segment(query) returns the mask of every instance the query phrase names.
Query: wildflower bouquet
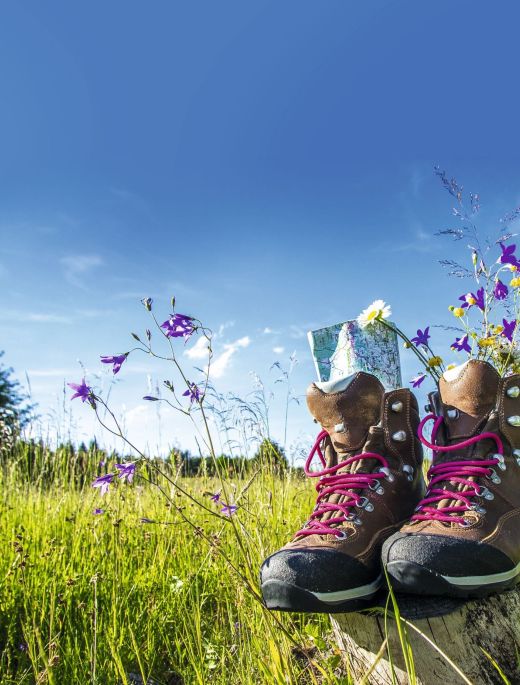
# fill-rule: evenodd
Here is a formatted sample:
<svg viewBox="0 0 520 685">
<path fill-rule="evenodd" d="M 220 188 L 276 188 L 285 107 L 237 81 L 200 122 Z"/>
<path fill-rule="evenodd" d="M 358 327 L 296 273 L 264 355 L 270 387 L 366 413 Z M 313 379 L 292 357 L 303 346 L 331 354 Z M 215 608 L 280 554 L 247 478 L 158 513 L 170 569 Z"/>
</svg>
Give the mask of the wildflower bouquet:
<svg viewBox="0 0 520 685">
<path fill-rule="evenodd" d="M 484 360 L 493 365 L 502 377 L 520 371 L 520 350 L 517 338 L 517 325 L 520 318 L 520 261 L 516 255 L 516 245 L 509 242 L 515 234 L 509 232 L 508 225 L 520 217 L 520 206 L 499 221 L 506 229 L 494 240 L 480 241 L 474 218 L 480 208 L 478 195 L 470 193 L 470 208 L 466 209 L 462 187 L 453 179 L 447 179 L 445 172 L 436 167 L 435 172 L 448 192 L 456 198 L 457 206 L 453 208 L 453 215 L 461 221 L 461 227 L 439 231 L 438 235 L 448 236 L 455 240 L 469 239 L 468 247 L 471 253 L 471 266 L 467 267 L 450 260 L 442 260 L 441 264 L 450 269 L 450 275 L 472 279 L 476 285 L 459 295 L 457 304 L 448 306 L 458 325 L 448 327 L 458 333 L 450 346 L 453 352 L 460 353 L 468 359 Z M 415 337 L 409 337 L 389 320 L 391 309 L 383 300 L 377 300 L 360 314 L 357 320 L 362 328 L 379 324 L 389 327 L 404 341 L 404 347 L 415 353 L 423 368 L 410 382 L 413 388 L 419 387 L 428 375 L 437 382 L 444 371 L 456 368 L 456 364 L 445 365 L 442 357 L 435 354 L 430 346 L 430 325 L 417 330 Z"/>
</svg>

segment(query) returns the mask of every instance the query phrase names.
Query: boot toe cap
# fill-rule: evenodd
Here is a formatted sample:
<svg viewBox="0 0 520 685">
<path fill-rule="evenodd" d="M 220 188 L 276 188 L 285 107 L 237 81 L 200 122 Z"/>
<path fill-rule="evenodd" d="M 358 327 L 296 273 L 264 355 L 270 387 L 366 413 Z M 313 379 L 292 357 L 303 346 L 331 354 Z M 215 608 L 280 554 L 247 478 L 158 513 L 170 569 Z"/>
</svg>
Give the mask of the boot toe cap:
<svg viewBox="0 0 520 685">
<path fill-rule="evenodd" d="M 330 548 L 285 548 L 275 553 L 266 559 L 261 568 L 260 575 L 261 584 L 271 581 L 281 581 L 312 592 L 336 592 L 349 588 L 362 586 L 373 582 L 380 572 L 376 565 L 366 565 L 356 558 Z"/>
<path fill-rule="evenodd" d="M 398 532 L 385 541 L 382 550 L 382 558 L 383 564 L 390 571 L 392 565 L 405 562 L 421 566 L 439 575 L 446 576 L 460 577 L 474 575 L 485 575 L 506 572 L 514 568 L 515 564 L 505 553 L 489 544 L 473 540 L 447 535 L 440 535 L 421 533 L 404 533 Z"/>
</svg>

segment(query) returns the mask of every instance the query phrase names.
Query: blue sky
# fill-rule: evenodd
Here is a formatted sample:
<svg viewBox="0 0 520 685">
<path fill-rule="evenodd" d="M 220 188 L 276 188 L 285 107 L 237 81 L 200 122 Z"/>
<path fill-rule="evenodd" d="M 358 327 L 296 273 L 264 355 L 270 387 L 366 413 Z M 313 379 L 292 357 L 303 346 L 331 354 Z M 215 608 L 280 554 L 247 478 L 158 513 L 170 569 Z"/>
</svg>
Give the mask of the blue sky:
<svg viewBox="0 0 520 685">
<path fill-rule="evenodd" d="M 278 376 L 270 365 L 295 351 L 300 361 L 291 379 L 295 394 L 301 397 L 314 372 L 304 333 L 310 329 L 350 318 L 379 296 L 392 305 L 395 321 L 410 332 L 429 323 L 451 323 L 447 307 L 466 288 L 444 274 L 437 261 L 462 255 L 464 247 L 433 236 L 436 230 L 454 225 L 451 200 L 432 173 L 436 163 L 482 198 L 482 231 L 494 232 L 499 217 L 520 203 L 520 170 L 518 150 L 517 35 L 520 8 L 516 2 L 453 1 L 283 2 L 141 2 L 40 3 L 5 2 L 0 13 L 0 289 L 0 347 L 23 383 L 27 371 L 42 417 L 60 415 L 62 381 L 81 379 L 80 359 L 90 373 L 102 372 L 97 356 L 129 349 L 129 331 L 142 331 L 147 324 L 139 299 L 151 295 L 166 318 L 170 295 L 176 295 L 180 311 L 198 316 L 217 332 L 214 355 L 228 354 L 220 361 L 219 389 L 244 394 L 253 390 L 251 371 L 272 385 Z M 135 438 L 155 446 L 159 441 L 152 411 L 140 399 L 164 372 L 143 357 L 127 364 L 112 395 L 116 411 L 125 416 Z M 178 416 L 162 417 L 162 440 L 194 447 L 189 429 Z M 315 429 L 303 406 L 292 408 L 288 442 L 309 438 Z M 74 437 L 87 437 L 95 429 L 86 407 L 73 405 Z M 275 438 L 282 433 L 281 404 L 275 401 L 272 418 Z M 418 371 L 412 359 L 403 354 L 405 379 Z M 451 341 L 442 332 L 437 334 L 439 352 Z"/>
</svg>

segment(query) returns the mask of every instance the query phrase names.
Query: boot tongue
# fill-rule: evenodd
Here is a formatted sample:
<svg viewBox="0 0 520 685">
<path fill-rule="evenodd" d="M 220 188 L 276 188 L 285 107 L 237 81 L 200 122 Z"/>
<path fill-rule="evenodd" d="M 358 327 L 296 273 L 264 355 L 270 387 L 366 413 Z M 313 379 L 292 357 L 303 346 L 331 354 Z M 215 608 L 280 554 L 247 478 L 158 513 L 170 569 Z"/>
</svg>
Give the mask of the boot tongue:
<svg viewBox="0 0 520 685">
<path fill-rule="evenodd" d="M 323 383 L 312 383 L 307 390 L 307 402 L 309 410 L 317 422 L 328 432 L 330 437 L 327 441 L 325 451 L 327 467 L 333 466 L 353 455 L 361 452 L 367 438 L 370 427 L 379 423 L 384 389 L 381 383 L 375 376 L 361 371 L 334 381 Z M 367 460 L 359 460 L 344 469 L 353 472 L 360 470 L 367 471 Z"/>
<path fill-rule="evenodd" d="M 495 406 L 498 392 L 500 377 L 496 370 L 487 362 L 475 360 L 470 360 L 465 363 L 444 373 L 439 382 L 439 392 L 443 407 L 445 435 L 448 443 L 457 442 L 476 434 Z"/>
</svg>

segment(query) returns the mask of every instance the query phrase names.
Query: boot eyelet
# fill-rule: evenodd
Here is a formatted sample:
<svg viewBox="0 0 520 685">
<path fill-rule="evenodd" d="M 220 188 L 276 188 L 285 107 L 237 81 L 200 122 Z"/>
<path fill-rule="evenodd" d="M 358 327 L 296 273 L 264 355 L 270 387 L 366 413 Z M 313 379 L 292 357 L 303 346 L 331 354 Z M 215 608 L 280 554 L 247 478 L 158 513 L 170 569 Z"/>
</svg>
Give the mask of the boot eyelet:
<svg viewBox="0 0 520 685">
<path fill-rule="evenodd" d="M 481 505 L 473 504 L 475 505 L 471 505 L 470 510 L 475 512 L 480 515 L 484 515 L 488 512 L 487 511 L 484 507 L 479 506 Z"/>
<path fill-rule="evenodd" d="M 408 481 L 413 481 L 414 475 L 414 469 L 412 466 L 408 465 L 404 464 L 406 465 L 403 465 L 403 471 L 406 475 Z"/>
<path fill-rule="evenodd" d="M 500 470 L 505 471 L 507 468 L 504 457 L 503 455 L 497 453 L 492 456 L 497 460 L 497 465 Z"/>
<path fill-rule="evenodd" d="M 459 523 L 458 525 L 463 528 L 471 526 L 471 525 L 475 522 L 464 519 L 464 523 L 460 522 Z"/>
<path fill-rule="evenodd" d="M 362 520 L 353 513 L 351 513 L 345 517 L 345 520 L 352 523 L 357 526 L 360 526 L 362 522 L 360 521 Z"/>
<path fill-rule="evenodd" d="M 370 485 L 369 484 L 369 489 L 379 495 L 383 495 L 384 493 L 384 488 L 380 485 L 379 481 L 376 481 L 376 482 Z"/>
<path fill-rule="evenodd" d="M 513 456 L 514 456 L 517 463 L 520 467 L 520 449 L 513 449 Z"/>
<path fill-rule="evenodd" d="M 520 388 L 517 386 L 510 386 L 506 391 L 507 396 L 511 398 L 516 398 L 520 396 Z"/>
<path fill-rule="evenodd" d="M 361 508 L 368 512 L 372 512 L 374 509 L 374 507 L 370 501 L 365 497 L 361 497 L 361 498 L 356 505 L 359 508 Z"/>
<path fill-rule="evenodd" d="M 449 419 L 454 420 L 458 418 L 459 417 L 459 413 L 458 409 L 454 408 L 447 410 L 447 415 Z"/>
<path fill-rule="evenodd" d="M 347 538 L 347 532 L 343 531 L 340 531 L 338 535 L 337 533 L 336 536 L 337 540 L 343 540 Z"/>
<path fill-rule="evenodd" d="M 378 471 L 382 473 L 385 475 L 385 479 L 389 481 L 390 482 L 392 482 L 396 479 L 387 467 L 380 467 Z"/>
<path fill-rule="evenodd" d="M 490 501 L 494 499 L 494 495 L 489 489 L 485 487 L 481 487 L 478 493 L 476 494 L 480 497 L 482 497 L 487 500 Z"/>
<path fill-rule="evenodd" d="M 490 469 L 490 473 L 486 476 L 486 478 L 495 484 L 499 484 L 501 483 L 501 479 L 500 478 L 494 469 Z"/>
</svg>

